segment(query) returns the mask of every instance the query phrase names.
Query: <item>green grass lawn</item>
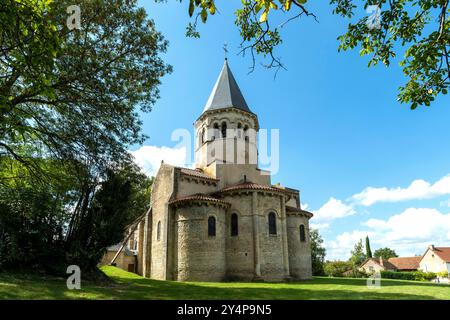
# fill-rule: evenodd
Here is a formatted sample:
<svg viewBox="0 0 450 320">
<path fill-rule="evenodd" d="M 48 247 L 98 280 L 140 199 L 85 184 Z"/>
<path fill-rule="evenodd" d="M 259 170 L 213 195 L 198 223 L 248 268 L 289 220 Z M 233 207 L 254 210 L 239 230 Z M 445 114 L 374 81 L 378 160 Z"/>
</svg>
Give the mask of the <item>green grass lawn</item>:
<svg viewBox="0 0 450 320">
<path fill-rule="evenodd" d="M 290 283 L 184 283 L 177 282 L 150 280 L 114 267 L 107 266 L 101 269 L 115 282 L 108 285 L 101 285 L 82 281 L 80 290 L 67 290 L 66 285 L 66 280 L 62 278 L 44 278 L 40 276 L 19 274 L 0 274 L 0 299 L 450 299 L 450 286 L 419 282 L 396 280 L 382 280 L 380 289 L 367 288 L 365 279 L 335 278 L 317 277 L 309 281 Z"/>
</svg>

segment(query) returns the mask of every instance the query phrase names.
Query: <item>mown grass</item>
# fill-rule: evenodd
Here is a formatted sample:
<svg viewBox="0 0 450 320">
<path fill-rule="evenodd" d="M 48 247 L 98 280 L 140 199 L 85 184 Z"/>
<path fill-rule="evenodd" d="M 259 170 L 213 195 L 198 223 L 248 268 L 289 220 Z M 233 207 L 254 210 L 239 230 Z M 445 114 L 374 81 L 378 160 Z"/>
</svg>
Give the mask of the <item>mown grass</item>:
<svg viewBox="0 0 450 320">
<path fill-rule="evenodd" d="M 147 279 L 111 266 L 107 266 L 102 268 L 106 275 L 114 281 L 109 284 L 98 284 L 90 282 L 82 281 L 80 290 L 68 290 L 66 286 L 66 279 L 22 274 L 0 274 L 0 299 L 176 299 L 180 300 L 191 299 L 314 299 L 450 299 L 450 286 L 410 281 L 396 280 L 382 280 L 380 289 L 367 288 L 365 279 L 315 277 L 313 280 L 293 283 L 244 283 L 240 282 L 218 283 L 197 282 L 187 283 L 168 281 L 162 281 Z"/>
</svg>

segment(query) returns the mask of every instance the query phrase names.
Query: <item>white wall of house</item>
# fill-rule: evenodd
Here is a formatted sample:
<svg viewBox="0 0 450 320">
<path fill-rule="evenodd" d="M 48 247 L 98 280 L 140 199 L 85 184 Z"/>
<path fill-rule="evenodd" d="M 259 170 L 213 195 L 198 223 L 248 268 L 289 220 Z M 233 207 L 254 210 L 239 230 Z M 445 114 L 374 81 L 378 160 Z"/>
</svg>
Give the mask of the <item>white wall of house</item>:
<svg viewBox="0 0 450 320">
<path fill-rule="evenodd" d="M 419 269 L 425 272 L 439 272 L 443 271 L 450 270 L 450 263 L 447 263 L 444 261 L 436 254 L 431 250 L 429 249 L 428 248 L 420 263 Z"/>
</svg>

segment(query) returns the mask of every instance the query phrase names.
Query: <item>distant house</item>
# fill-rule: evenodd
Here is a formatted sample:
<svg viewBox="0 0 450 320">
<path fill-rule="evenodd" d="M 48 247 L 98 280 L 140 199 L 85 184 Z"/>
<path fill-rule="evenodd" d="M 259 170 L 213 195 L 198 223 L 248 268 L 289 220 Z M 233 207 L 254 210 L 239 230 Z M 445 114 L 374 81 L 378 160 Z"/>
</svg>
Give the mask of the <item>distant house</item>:
<svg viewBox="0 0 450 320">
<path fill-rule="evenodd" d="M 115 260 L 114 265 L 124 270 L 131 272 L 136 272 L 137 268 L 137 261 L 135 252 L 125 247 L 121 250 L 119 254 Z M 103 257 L 99 265 L 109 265 L 119 250 L 122 244 L 118 244 L 107 248 L 107 252 Z"/>
<path fill-rule="evenodd" d="M 419 264 L 422 257 L 420 256 L 416 256 L 412 257 L 399 257 L 391 258 L 387 261 L 391 264 L 395 267 L 395 270 L 400 271 L 415 271 L 419 269 Z"/>
<path fill-rule="evenodd" d="M 420 270 L 427 272 L 441 272 L 445 271 L 450 272 L 450 247 L 434 247 L 434 245 L 430 245 L 423 256 L 420 262 Z"/>
<path fill-rule="evenodd" d="M 414 271 L 419 269 L 419 263 L 422 257 L 417 256 L 415 257 L 400 257 L 385 259 L 381 258 L 369 258 L 361 265 L 360 269 L 365 271 L 367 273 L 373 273 L 383 271 Z"/>
</svg>

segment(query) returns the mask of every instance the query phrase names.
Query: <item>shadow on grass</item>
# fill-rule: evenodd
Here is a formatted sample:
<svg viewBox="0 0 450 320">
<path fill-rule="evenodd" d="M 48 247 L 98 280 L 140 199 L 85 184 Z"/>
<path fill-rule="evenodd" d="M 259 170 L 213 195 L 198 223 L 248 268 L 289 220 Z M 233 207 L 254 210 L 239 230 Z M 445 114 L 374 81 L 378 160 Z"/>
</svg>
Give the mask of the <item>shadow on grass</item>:
<svg viewBox="0 0 450 320">
<path fill-rule="evenodd" d="M 281 284 L 277 283 L 264 283 L 262 287 L 261 284 L 249 283 L 228 283 L 231 287 L 226 287 L 227 284 L 223 283 L 219 286 L 215 286 L 205 283 L 201 284 L 154 280 L 145 278 L 137 278 L 131 279 L 118 276 L 113 276 L 112 278 L 125 286 L 129 286 L 130 290 L 125 289 L 118 293 L 117 298 L 122 299 L 176 299 L 180 300 L 209 299 L 278 299 L 282 300 L 313 299 L 327 299 L 331 300 L 342 299 L 397 299 L 413 300 L 422 299 L 436 299 L 436 297 L 424 294 L 394 293 L 379 292 L 376 290 L 356 291 L 349 287 L 353 286 L 363 290 L 367 289 L 365 279 L 346 279 L 335 281 L 337 279 L 323 279 L 319 282 L 315 280 L 298 283 Z M 348 287 L 340 289 L 329 289 L 322 285 L 342 285 Z M 350 283 L 344 282 L 350 280 Z"/>
<path fill-rule="evenodd" d="M 382 284 L 383 288 L 388 287 L 390 291 L 366 288 L 366 279 L 332 278 L 316 278 L 310 281 L 291 283 L 194 283 L 154 280 L 146 278 L 114 268 L 109 267 L 103 271 L 115 282 L 107 285 L 100 285 L 86 281 L 82 281 L 82 290 L 67 290 L 65 278 L 43 278 L 38 276 L 0 275 L 0 299 L 167 299 L 188 300 L 197 299 L 201 300 L 208 299 L 226 300 L 253 299 L 269 300 L 274 299 L 288 300 L 307 299 L 327 299 L 331 300 L 342 299 L 393 299 L 405 299 L 409 300 L 445 298 L 450 299 L 443 291 L 449 289 L 427 283 L 383 280 Z M 399 287 L 401 292 L 397 291 L 395 287 Z M 437 288 L 426 288 L 431 285 Z"/>
</svg>

